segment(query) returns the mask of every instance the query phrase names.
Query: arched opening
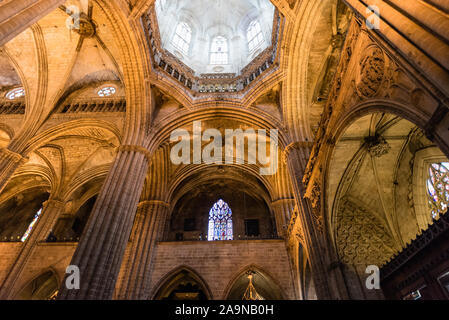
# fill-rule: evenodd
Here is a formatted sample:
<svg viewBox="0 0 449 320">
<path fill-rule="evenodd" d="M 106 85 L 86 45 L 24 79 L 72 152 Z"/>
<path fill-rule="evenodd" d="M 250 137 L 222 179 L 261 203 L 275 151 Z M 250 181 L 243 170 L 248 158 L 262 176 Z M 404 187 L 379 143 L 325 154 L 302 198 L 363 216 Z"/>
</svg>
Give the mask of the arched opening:
<svg viewBox="0 0 449 320">
<path fill-rule="evenodd" d="M 283 300 L 281 289 L 269 275 L 255 267 L 250 267 L 236 277 L 232 283 L 232 285 L 228 291 L 227 300 Z"/>
<path fill-rule="evenodd" d="M 7 242 L 22 242 L 26 241 L 42 212 L 43 203 L 48 200 L 49 194 L 41 188 L 32 188 L 12 197 L 0 205 L 0 241 Z"/>
<path fill-rule="evenodd" d="M 213 178 L 203 182 L 194 181 L 199 177 L 192 177 L 183 182 L 180 186 L 183 195 L 177 200 L 171 215 L 167 240 L 187 241 L 200 240 L 232 240 L 255 239 L 269 239 L 275 237 L 273 217 L 262 195 L 262 191 L 256 195 L 254 185 L 249 186 L 245 182 L 234 180 L 222 174 L 215 180 L 213 169 L 210 167 L 209 177 Z M 217 199 L 222 199 L 221 208 Z M 207 176 L 207 172 L 201 174 Z M 250 181 L 249 176 L 246 182 Z"/>
<path fill-rule="evenodd" d="M 47 271 L 39 276 L 33 280 L 27 285 L 15 296 L 14 300 L 55 300 L 59 289 L 58 279 L 53 271 Z"/>
<path fill-rule="evenodd" d="M 182 268 L 178 271 L 174 271 L 172 276 L 168 276 L 168 278 L 159 288 L 155 296 L 154 300 L 207 300 L 211 299 L 211 296 L 204 281 L 192 271 L 186 268 Z"/>
<path fill-rule="evenodd" d="M 77 211 L 74 215 L 64 215 L 60 217 L 54 227 L 53 234 L 54 238 L 49 240 L 52 241 L 64 242 L 69 241 L 79 241 L 80 238 L 83 232 L 93 208 L 97 198 L 97 196 L 94 196 L 86 201 Z"/>
<path fill-rule="evenodd" d="M 381 267 L 432 223 L 432 216 L 436 205 L 442 209 L 446 204 L 440 202 L 440 198 L 432 202 L 429 186 L 430 172 L 434 172 L 435 188 L 439 189 L 438 197 L 446 197 L 446 186 L 440 182 L 447 180 L 445 172 L 446 167 L 438 165 L 448 160 L 437 146 L 427 139 L 422 130 L 408 120 L 394 114 L 382 112 L 374 112 L 360 117 L 347 126 L 337 141 L 330 160 L 326 186 L 327 209 L 330 214 L 331 233 L 337 253 L 345 271 L 345 276 L 354 297 L 379 298 L 382 293 L 378 290 L 366 290 L 364 283 L 366 268 L 371 265 Z"/>
<path fill-rule="evenodd" d="M 301 291 L 301 295 L 303 300 L 316 300 L 316 294 L 314 285 L 311 271 L 310 264 L 305 247 L 300 243 L 298 246 L 298 268 L 299 286 Z"/>
</svg>

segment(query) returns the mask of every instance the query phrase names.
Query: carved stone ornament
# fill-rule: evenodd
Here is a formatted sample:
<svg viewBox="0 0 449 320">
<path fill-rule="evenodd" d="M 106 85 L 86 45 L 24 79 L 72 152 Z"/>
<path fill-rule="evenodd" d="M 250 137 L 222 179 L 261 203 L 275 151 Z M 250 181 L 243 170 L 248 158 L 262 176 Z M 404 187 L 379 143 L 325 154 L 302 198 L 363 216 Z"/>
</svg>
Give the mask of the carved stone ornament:
<svg viewBox="0 0 449 320">
<path fill-rule="evenodd" d="M 323 230 L 323 221 L 321 213 L 321 188 L 319 184 L 315 182 L 313 185 L 310 198 L 312 209 L 312 214 L 315 221 L 319 231 L 322 232 Z"/>
<path fill-rule="evenodd" d="M 383 52 L 378 46 L 373 46 L 366 49 L 366 53 L 360 62 L 359 68 L 359 72 L 357 77 L 356 86 L 358 95 L 362 98 L 370 98 L 376 96 L 381 86 L 384 79 L 385 74 L 386 64 L 385 57 Z"/>
<path fill-rule="evenodd" d="M 378 135 L 375 136 L 365 137 L 365 142 L 367 143 L 368 149 L 371 155 L 378 158 L 386 154 L 390 151 L 391 147 L 386 140 L 382 136 Z"/>
</svg>

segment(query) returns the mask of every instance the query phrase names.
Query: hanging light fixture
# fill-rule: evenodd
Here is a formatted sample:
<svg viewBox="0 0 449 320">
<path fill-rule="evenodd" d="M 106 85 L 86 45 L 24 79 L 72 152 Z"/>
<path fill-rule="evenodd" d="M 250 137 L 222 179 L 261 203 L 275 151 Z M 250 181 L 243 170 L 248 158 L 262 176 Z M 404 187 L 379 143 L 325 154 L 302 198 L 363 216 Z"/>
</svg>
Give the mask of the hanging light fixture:
<svg viewBox="0 0 449 320">
<path fill-rule="evenodd" d="M 253 271 L 249 271 L 248 274 L 249 283 L 247 288 L 243 296 L 243 299 L 241 300 L 266 300 L 260 295 L 259 295 L 252 282 L 253 275 L 254 273 Z"/>
</svg>

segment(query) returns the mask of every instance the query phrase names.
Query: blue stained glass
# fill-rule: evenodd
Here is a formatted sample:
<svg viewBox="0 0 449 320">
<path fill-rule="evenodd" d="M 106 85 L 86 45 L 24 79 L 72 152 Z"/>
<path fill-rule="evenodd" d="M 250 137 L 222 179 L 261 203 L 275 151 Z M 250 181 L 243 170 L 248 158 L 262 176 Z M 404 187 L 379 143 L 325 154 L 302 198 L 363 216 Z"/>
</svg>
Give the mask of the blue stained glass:
<svg viewBox="0 0 449 320">
<path fill-rule="evenodd" d="M 232 212 L 227 203 L 220 199 L 214 204 L 210 210 L 209 214 L 208 237 L 208 241 L 221 240 L 233 240 Z"/>
<path fill-rule="evenodd" d="M 42 207 L 36 214 L 32 221 L 28 227 L 28 228 L 24 234 L 21 239 L 21 242 L 25 242 L 26 240 L 29 236 L 30 235 L 33 228 L 42 212 Z"/>
</svg>

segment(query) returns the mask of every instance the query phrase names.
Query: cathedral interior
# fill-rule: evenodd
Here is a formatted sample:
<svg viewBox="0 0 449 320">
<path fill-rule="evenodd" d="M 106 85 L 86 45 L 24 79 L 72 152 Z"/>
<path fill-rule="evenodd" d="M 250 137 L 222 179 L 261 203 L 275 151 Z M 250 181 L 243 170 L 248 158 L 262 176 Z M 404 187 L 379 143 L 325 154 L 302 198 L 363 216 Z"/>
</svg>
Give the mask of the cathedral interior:
<svg viewBox="0 0 449 320">
<path fill-rule="evenodd" d="M 449 299 L 449 195 L 449 2 L 445 0 L 303 0 L 1 0 L 0 5 L 0 299 L 5 300 L 320 300 Z M 70 269 L 79 275 L 78 287 L 69 286 Z"/>
</svg>

